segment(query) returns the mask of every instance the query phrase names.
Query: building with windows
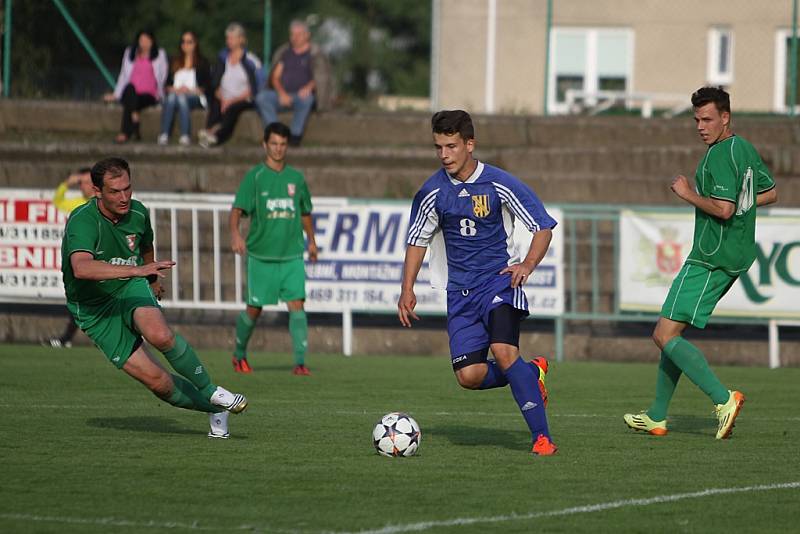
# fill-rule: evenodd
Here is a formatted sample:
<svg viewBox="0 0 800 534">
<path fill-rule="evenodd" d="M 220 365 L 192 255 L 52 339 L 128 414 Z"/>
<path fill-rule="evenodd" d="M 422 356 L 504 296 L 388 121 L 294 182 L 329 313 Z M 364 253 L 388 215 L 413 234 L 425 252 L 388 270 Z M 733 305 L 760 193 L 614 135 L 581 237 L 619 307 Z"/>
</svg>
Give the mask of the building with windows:
<svg viewBox="0 0 800 534">
<path fill-rule="evenodd" d="M 686 102 L 690 93 L 703 84 L 723 85 L 731 91 L 736 111 L 788 112 L 793 0 L 768 0 L 760 3 L 749 0 L 552 0 L 551 23 L 548 24 L 548 0 L 433 0 L 433 18 L 431 96 L 433 108 L 463 108 L 482 113 L 567 113 L 572 102 L 594 105 L 610 95 L 629 95 L 621 102 L 629 107 L 653 106 L 667 109 Z"/>
</svg>

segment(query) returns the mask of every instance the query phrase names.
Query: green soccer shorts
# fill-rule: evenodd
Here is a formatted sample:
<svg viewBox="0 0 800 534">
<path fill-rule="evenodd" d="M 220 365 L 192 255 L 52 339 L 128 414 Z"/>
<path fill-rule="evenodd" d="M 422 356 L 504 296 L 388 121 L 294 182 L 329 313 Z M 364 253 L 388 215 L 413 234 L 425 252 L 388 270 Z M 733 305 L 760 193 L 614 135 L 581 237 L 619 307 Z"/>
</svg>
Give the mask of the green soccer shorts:
<svg viewBox="0 0 800 534">
<path fill-rule="evenodd" d="M 691 324 L 699 328 L 704 328 L 716 305 L 732 286 L 738 277 L 731 275 L 720 269 L 711 270 L 694 264 L 685 263 L 681 270 L 673 281 L 666 299 L 661 310 L 661 316 L 672 320 Z"/>
<path fill-rule="evenodd" d="M 296 300 L 302 300 L 306 299 L 305 286 L 305 266 L 302 258 L 280 262 L 267 262 L 248 256 L 248 262 L 247 305 L 254 307 L 261 307 L 265 305 L 277 304 L 279 300 L 285 302 Z"/>
<path fill-rule="evenodd" d="M 99 304 L 89 305 L 67 301 L 67 305 L 78 325 L 115 366 L 121 369 L 137 346 L 141 344 L 142 337 L 134 325 L 133 314 L 137 307 L 160 307 L 145 278 L 133 278 L 118 293 Z"/>
</svg>

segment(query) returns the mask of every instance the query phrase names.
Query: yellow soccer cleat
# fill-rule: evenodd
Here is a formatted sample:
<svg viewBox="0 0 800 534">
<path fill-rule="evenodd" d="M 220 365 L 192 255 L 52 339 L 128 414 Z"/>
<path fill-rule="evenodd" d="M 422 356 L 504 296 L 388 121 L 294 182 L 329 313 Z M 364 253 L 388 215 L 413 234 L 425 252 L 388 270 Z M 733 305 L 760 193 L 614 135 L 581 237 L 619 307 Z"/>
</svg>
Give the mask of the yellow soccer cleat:
<svg viewBox="0 0 800 534">
<path fill-rule="evenodd" d="M 729 391 L 730 395 L 728 401 L 724 404 L 719 404 L 715 406 L 715 412 L 719 422 L 718 430 L 716 435 L 716 439 L 725 439 L 729 437 L 733 429 L 735 420 L 741 409 L 745 400 L 745 396 L 740 391 Z"/>
<path fill-rule="evenodd" d="M 638 414 L 625 414 L 623 418 L 626 424 L 631 428 L 638 431 L 644 431 L 652 435 L 659 436 L 663 436 L 667 434 L 666 420 L 657 422 L 652 420 L 644 411 Z"/>
</svg>

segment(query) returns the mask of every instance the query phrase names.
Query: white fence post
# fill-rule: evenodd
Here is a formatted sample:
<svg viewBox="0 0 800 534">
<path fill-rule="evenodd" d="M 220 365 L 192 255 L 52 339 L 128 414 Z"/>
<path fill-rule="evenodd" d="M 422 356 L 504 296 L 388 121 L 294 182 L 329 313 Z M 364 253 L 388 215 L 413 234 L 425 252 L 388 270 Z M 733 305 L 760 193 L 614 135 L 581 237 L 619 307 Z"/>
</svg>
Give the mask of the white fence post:
<svg viewBox="0 0 800 534">
<path fill-rule="evenodd" d="M 769 320 L 769 369 L 780 368 L 780 354 L 778 322 L 774 319 Z"/>
<path fill-rule="evenodd" d="M 352 355 L 352 327 L 353 329 L 352 320 L 352 311 L 349 307 L 342 311 L 342 336 L 343 354 L 348 357 Z"/>
</svg>

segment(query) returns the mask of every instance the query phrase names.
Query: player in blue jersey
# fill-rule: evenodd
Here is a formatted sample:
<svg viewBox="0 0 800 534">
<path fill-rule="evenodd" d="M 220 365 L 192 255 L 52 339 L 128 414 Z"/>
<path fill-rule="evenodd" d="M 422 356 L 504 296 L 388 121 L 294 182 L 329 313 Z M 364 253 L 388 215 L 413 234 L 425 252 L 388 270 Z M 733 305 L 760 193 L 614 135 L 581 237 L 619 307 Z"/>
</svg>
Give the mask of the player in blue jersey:
<svg viewBox="0 0 800 534">
<path fill-rule="evenodd" d="M 414 311 L 416 300 L 413 288 L 427 249 L 431 247 L 432 284 L 439 278 L 447 291 L 447 321 L 452 365 L 459 384 L 466 389 L 489 389 L 508 385 L 532 434 L 532 452 L 539 455 L 553 455 L 557 450 L 550 437 L 545 410 L 546 391 L 540 381 L 546 371 L 546 360 L 526 362 L 519 355 L 520 322 L 528 315 L 528 302 L 522 287 L 547 252 L 556 222 L 550 217 L 534 192 L 517 178 L 500 169 L 473 159 L 472 155 L 475 145 L 473 124 L 468 113 L 459 111 L 439 111 L 432 118 L 433 141 L 442 167 L 424 183 L 413 200 L 398 310 L 399 322 L 411 328 L 411 319 L 419 319 Z M 512 237 L 514 224 L 522 224 L 534 235 L 523 261 L 516 256 Z M 444 255 L 438 267 L 437 245 L 444 243 Z M 487 359 L 490 348 L 495 360 Z"/>
</svg>

